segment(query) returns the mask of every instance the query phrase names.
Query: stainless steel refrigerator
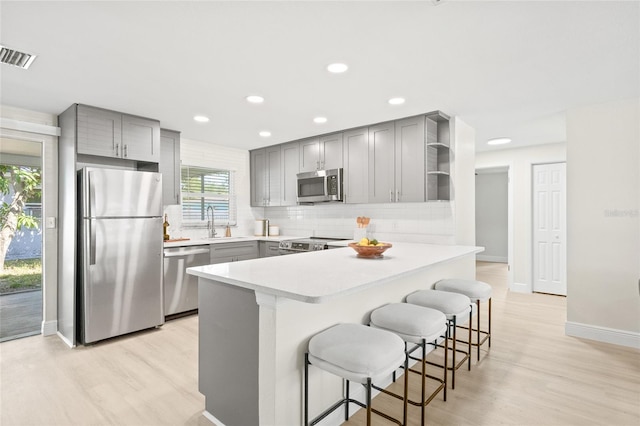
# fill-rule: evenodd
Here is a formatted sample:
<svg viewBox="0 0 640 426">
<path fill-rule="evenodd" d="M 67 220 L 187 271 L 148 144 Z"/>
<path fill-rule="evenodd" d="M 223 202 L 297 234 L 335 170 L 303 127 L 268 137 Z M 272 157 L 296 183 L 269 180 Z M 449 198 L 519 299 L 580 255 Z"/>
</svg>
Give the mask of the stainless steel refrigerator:
<svg viewBox="0 0 640 426">
<path fill-rule="evenodd" d="M 79 171 L 79 251 L 78 274 L 78 340 L 85 344 L 164 324 L 162 278 L 163 270 L 162 255 L 163 249 L 162 216 L 162 181 L 159 173 L 86 167 Z"/>
</svg>

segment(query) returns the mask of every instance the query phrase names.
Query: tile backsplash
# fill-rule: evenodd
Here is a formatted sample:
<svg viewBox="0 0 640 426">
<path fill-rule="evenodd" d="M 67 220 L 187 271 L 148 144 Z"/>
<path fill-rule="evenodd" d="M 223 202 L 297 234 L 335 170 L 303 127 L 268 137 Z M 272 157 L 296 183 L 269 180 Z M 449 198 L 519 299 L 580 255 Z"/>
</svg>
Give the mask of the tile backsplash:
<svg viewBox="0 0 640 426">
<path fill-rule="evenodd" d="M 453 244 L 455 240 L 454 202 L 431 202 L 427 203 L 369 204 L 337 204 L 329 203 L 304 206 L 253 208 L 254 218 L 268 218 L 271 224 L 279 226 L 281 235 L 304 236 L 320 236 L 352 238 L 357 227 L 356 220 L 358 216 L 370 217 L 371 221 L 367 229 L 368 236 L 379 240 Z"/>
<path fill-rule="evenodd" d="M 231 228 L 233 236 L 252 235 L 254 228 L 254 219 L 269 219 L 271 224 L 280 226 L 280 235 L 303 237 L 317 236 L 353 238 L 357 228 L 356 219 L 359 215 L 372 218 L 367 230 L 368 237 L 391 242 L 395 241 L 418 242 L 441 244 L 455 244 L 455 229 L 454 214 L 455 202 L 441 202 L 384 204 L 344 204 L 332 203 L 298 206 L 255 208 L 239 208 L 237 226 Z M 203 221 L 203 228 L 182 228 L 180 206 L 166 206 L 165 211 L 168 215 L 170 224 L 169 233 L 172 238 L 201 238 L 207 235 L 206 225 Z M 224 232 L 225 223 L 217 223 L 216 228 L 219 234 Z"/>
</svg>

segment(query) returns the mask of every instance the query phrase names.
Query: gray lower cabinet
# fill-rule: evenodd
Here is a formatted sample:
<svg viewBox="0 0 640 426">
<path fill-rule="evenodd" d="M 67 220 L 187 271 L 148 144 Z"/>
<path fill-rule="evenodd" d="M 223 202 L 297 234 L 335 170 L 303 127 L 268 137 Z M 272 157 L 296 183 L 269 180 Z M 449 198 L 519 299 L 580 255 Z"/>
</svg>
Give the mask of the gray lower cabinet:
<svg viewBox="0 0 640 426">
<path fill-rule="evenodd" d="M 259 241 L 259 256 L 260 258 L 276 256 L 280 256 L 279 249 L 279 242 L 263 241 Z"/>
<path fill-rule="evenodd" d="M 181 177 L 180 164 L 180 132 L 165 129 L 161 129 L 161 138 L 160 161 L 158 167 L 158 171 L 162 174 L 163 192 L 163 205 L 175 205 L 180 204 L 180 196 L 181 188 L 180 181 Z"/>
<path fill-rule="evenodd" d="M 81 154 L 122 159 L 154 163 L 158 163 L 160 158 L 160 124 L 158 120 L 139 117 L 85 105 L 77 104 L 76 108 L 77 118 L 77 153 Z"/>
<path fill-rule="evenodd" d="M 212 264 L 221 263 L 232 262 L 244 260 L 248 260 L 258 258 L 258 241 L 248 241 L 245 242 L 219 243 L 210 245 L 210 258 Z"/>
</svg>

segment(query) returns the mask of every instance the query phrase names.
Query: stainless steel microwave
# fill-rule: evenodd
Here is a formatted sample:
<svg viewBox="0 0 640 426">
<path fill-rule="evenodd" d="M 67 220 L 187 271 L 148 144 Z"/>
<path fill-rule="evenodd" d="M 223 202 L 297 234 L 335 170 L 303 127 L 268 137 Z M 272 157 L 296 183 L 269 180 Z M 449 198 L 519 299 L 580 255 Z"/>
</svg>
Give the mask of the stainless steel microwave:
<svg viewBox="0 0 640 426">
<path fill-rule="evenodd" d="M 297 203 L 308 203 L 338 201 L 343 201 L 343 168 L 338 169 L 322 170 L 297 174 Z"/>
</svg>

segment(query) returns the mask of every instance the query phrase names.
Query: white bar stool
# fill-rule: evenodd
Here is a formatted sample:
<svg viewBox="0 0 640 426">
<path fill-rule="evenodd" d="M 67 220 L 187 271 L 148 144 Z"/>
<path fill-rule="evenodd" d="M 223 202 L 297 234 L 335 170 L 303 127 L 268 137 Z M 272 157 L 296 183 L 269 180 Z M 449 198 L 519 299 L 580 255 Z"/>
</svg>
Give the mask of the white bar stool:
<svg viewBox="0 0 640 426">
<path fill-rule="evenodd" d="M 434 289 L 439 290 L 463 294 L 469 297 L 471 301 L 476 304 L 477 312 L 477 325 L 475 329 L 470 322 L 469 328 L 477 333 L 476 342 L 471 344 L 477 347 L 477 360 L 480 361 L 480 348 L 487 340 L 489 349 L 491 346 L 491 333 L 492 289 L 490 285 L 482 281 L 461 279 L 443 279 L 435 284 Z M 481 302 L 488 302 L 488 321 L 487 330 L 481 330 L 480 325 L 480 318 L 481 314 L 480 310 Z M 462 325 L 461 328 L 467 328 Z"/>
<path fill-rule="evenodd" d="M 426 374 L 426 356 L 438 346 L 438 340 L 444 338 L 445 366 L 447 365 L 448 341 L 448 325 L 445 315 L 437 310 L 406 303 L 391 303 L 373 311 L 370 320 L 370 326 L 393 332 L 402 338 L 405 342 L 405 348 L 410 343 L 417 344 L 412 348 L 406 348 L 405 384 L 407 388 L 407 377 L 409 371 L 420 374 L 421 378 L 421 400 L 417 402 L 409 399 L 406 389 L 404 399 L 410 404 L 421 407 L 421 424 L 425 425 L 425 408 L 435 397 L 440 391 L 444 391 L 444 398 L 446 402 L 447 380 L 447 370 L 443 367 L 443 379 Z M 426 377 L 435 380 L 441 384 L 430 395 L 426 396 Z M 421 371 L 407 369 L 409 358 L 421 362 Z M 404 397 L 383 389 L 376 388 L 380 391 L 400 399 Z M 422 349 L 419 359 L 410 355 L 418 349 Z"/>
<path fill-rule="evenodd" d="M 406 297 L 406 302 L 412 304 L 434 309 L 444 313 L 451 327 L 449 335 L 452 339 L 452 367 L 447 367 L 451 372 L 451 388 L 455 390 L 455 374 L 457 369 L 467 361 L 469 371 L 471 366 L 471 330 L 469 327 L 469 336 L 468 340 L 463 342 L 468 343 L 468 349 L 465 351 L 456 347 L 457 337 L 457 324 L 463 324 L 468 318 L 471 325 L 472 315 L 471 300 L 465 295 L 458 293 L 447 292 L 438 290 L 427 289 L 425 290 L 419 290 L 411 294 Z M 456 363 L 456 357 L 457 353 L 461 353 L 465 356 Z"/>
<path fill-rule="evenodd" d="M 371 394 L 374 382 L 390 376 L 400 365 L 406 365 L 405 346 L 403 340 L 393 333 L 359 324 L 346 324 L 336 325 L 313 336 L 309 342 L 308 351 L 305 355 L 304 384 L 304 417 L 305 425 L 315 425 L 344 404 L 345 408 L 345 422 L 349 416 L 349 403 L 354 403 L 366 409 L 367 425 L 371 425 L 371 412 L 375 413 L 401 426 L 406 424 L 407 402 L 403 396 L 403 413 L 404 417 L 402 422 L 390 416 L 371 407 Z M 313 365 L 323 370 L 343 378 L 346 382 L 344 398 L 326 410 L 309 423 L 308 372 L 309 365 Z M 362 383 L 366 390 L 366 404 L 349 397 L 349 381 Z M 408 383 L 405 379 L 404 390 L 406 396 Z"/>
</svg>

